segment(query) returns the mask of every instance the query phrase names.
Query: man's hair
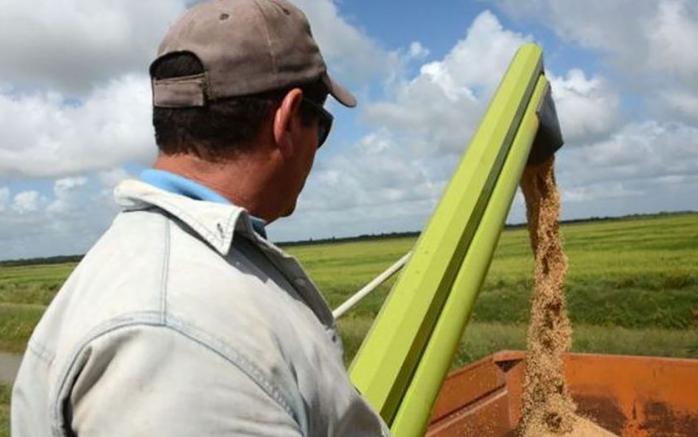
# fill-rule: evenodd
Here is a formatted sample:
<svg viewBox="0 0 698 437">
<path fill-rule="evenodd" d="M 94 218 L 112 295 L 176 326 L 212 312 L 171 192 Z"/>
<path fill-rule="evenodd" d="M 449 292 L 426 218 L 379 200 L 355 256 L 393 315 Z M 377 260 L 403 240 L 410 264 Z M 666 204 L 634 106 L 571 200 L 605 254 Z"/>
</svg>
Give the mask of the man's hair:
<svg viewBox="0 0 698 437">
<path fill-rule="evenodd" d="M 221 99 L 207 102 L 204 107 L 172 108 L 153 107 L 153 122 L 156 143 L 161 152 L 167 155 L 180 154 L 193 154 L 203 159 L 214 161 L 233 156 L 252 147 L 252 141 L 258 134 L 262 126 L 289 90 L 295 87 L 301 88 L 307 99 L 322 104 L 328 93 L 327 87 L 319 79 L 316 81 L 258 94 Z M 199 74 L 204 72 L 203 65 L 195 55 L 184 52 L 164 57 L 153 66 L 151 73 L 153 79 L 162 79 Z M 304 123 L 310 123 L 316 115 L 303 104 L 301 114 L 301 118 Z"/>
</svg>

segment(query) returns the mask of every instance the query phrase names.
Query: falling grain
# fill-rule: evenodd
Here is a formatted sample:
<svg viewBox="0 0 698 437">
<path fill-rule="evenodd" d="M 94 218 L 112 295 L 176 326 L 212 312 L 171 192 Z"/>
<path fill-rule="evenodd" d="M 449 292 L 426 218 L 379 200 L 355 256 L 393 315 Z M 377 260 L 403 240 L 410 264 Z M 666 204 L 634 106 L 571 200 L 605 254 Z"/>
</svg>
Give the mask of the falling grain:
<svg viewBox="0 0 698 437">
<path fill-rule="evenodd" d="M 563 250 L 559 229 L 560 199 L 555 180 L 554 156 L 540 164 L 526 167 L 522 180 L 522 188 L 526 202 L 529 233 L 535 260 L 535 288 L 532 301 L 531 316 L 527 340 L 528 350 L 524 380 L 523 409 L 520 430 L 522 437 L 563 436 L 582 437 L 612 435 L 591 422 L 576 415 L 576 406 L 569 393 L 564 376 L 563 354 L 569 351 L 571 344 L 572 328 L 567 314 L 564 287 L 567 265 L 567 260 Z"/>
</svg>

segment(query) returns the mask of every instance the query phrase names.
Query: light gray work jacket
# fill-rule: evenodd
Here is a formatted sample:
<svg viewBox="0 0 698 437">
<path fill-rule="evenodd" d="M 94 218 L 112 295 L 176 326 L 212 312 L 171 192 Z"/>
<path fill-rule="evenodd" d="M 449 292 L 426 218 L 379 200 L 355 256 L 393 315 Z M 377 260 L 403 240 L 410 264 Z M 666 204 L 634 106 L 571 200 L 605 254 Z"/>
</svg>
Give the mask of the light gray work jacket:
<svg viewBox="0 0 698 437">
<path fill-rule="evenodd" d="M 123 209 L 106 232 L 76 268 L 49 307 L 32 335 L 13 390 L 11 423 L 13 437 L 62 436 L 309 436 L 388 435 L 384 424 L 352 386 L 343 364 L 341 343 L 329 308 L 298 262 L 254 232 L 247 212 L 232 205 L 193 200 L 131 179 L 116 187 L 116 199 Z"/>
</svg>

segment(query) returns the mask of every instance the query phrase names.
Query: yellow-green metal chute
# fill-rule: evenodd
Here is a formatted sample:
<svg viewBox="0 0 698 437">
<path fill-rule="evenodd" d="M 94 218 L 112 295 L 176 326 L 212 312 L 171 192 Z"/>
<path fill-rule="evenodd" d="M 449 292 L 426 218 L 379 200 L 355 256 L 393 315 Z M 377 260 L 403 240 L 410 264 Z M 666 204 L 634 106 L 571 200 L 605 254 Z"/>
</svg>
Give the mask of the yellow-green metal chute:
<svg viewBox="0 0 698 437">
<path fill-rule="evenodd" d="M 350 367 L 350 377 L 359 390 L 388 423 L 394 435 L 401 437 L 423 435 L 432 407 L 445 377 L 486 274 L 524 167 L 529 159 L 541 160 L 553 153 L 562 143 L 548 82 L 543 73 L 542 51 L 536 44 L 526 44 L 519 49 L 500 84 L 480 125 L 428 224 L 417 242 L 410 260 L 388 297 Z"/>
</svg>

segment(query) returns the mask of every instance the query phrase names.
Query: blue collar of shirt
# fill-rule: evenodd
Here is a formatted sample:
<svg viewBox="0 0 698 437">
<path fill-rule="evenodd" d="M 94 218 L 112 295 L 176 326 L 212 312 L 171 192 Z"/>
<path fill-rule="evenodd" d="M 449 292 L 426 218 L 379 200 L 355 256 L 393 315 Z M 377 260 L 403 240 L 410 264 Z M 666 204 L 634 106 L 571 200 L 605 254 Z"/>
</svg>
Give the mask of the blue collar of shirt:
<svg viewBox="0 0 698 437">
<path fill-rule="evenodd" d="M 207 187 L 182 176 L 167 171 L 154 169 L 147 169 L 141 173 L 140 178 L 143 181 L 151 185 L 166 191 L 182 195 L 192 199 L 227 204 L 231 204 L 225 197 Z M 263 237 L 267 239 L 265 227 L 266 222 L 260 218 L 250 215 L 251 222 L 255 231 Z"/>
</svg>

